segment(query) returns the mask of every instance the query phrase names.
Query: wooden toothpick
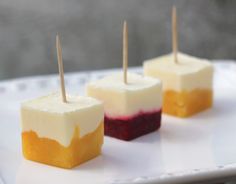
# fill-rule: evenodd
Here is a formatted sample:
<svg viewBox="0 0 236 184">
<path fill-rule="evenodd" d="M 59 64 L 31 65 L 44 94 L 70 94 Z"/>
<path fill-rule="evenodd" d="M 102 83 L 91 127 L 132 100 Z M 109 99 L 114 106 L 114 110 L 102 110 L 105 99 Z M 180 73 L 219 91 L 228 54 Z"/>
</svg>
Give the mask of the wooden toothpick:
<svg viewBox="0 0 236 184">
<path fill-rule="evenodd" d="M 64 72 L 63 67 L 62 52 L 60 40 L 59 36 L 57 33 L 56 40 L 56 46 L 57 52 L 58 66 L 60 78 L 61 90 L 62 97 L 62 101 L 65 103 L 67 102 L 66 95 L 65 85 L 64 80 Z"/>
<path fill-rule="evenodd" d="M 176 63 L 178 63 L 178 59 L 177 55 L 178 51 L 178 37 L 177 33 L 178 35 L 177 31 L 178 27 L 177 22 L 177 15 L 176 8 L 174 5 L 172 8 L 172 46 L 174 57 L 175 64 Z"/>
<path fill-rule="evenodd" d="M 125 84 L 127 84 L 127 75 L 128 59 L 128 32 L 127 23 L 128 22 L 124 21 L 123 26 L 123 79 Z"/>
</svg>

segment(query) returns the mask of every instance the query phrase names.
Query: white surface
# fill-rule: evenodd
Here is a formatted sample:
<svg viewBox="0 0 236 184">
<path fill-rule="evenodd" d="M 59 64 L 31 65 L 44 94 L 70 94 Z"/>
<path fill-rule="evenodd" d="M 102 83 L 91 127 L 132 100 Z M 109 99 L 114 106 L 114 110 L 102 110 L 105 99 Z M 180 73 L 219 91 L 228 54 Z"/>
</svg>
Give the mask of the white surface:
<svg viewBox="0 0 236 184">
<path fill-rule="evenodd" d="M 197 115 L 187 119 L 181 119 L 163 115 L 161 130 L 142 137 L 141 137 L 130 142 L 126 142 L 106 137 L 103 149 L 103 155 L 72 170 L 65 170 L 40 164 L 23 159 L 21 152 L 19 110 L 19 103 L 23 100 L 46 94 L 51 91 L 58 89 L 58 79 L 53 76 L 43 77 L 37 77 L 1 82 L 0 88 L 0 175 L 4 183 L 9 184 L 15 183 L 19 184 L 58 183 L 56 184 L 68 183 L 72 184 L 83 183 L 152 183 L 182 183 L 192 181 L 206 180 L 236 176 L 236 147 L 234 141 L 236 138 L 236 89 L 235 85 L 236 73 L 236 65 L 232 63 L 217 63 L 216 66 L 214 90 L 215 90 L 215 103 L 213 108 Z M 68 91 L 83 94 L 83 84 L 89 80 L 93 80 L 99 78 L 104 75 L 104 72 L 69 74 L 65 77 Z M 136 68 L 135 71 L 141 71 L 140 68 Z"/>
<path fill-rule="evenodd" d="M 151 112 L 160 111 L 162 104 L 162 84 L 160 80 L 148 77 L 144 77 L 130 72 L 127 73 L 128 85 L 124 83 L 123 78 L 123 72 L 119 72 L 114 74 L 92 82 L 88 83 L 86 91 L 86 95 L 93 97 L 102 101 L 104 106 L 105 115 L 110 118 L 128 118 L 137 114 L 141 112 Z"/>
<path fill-rule="evenodd" d="M 197 88 L 204 89 L 211 89 L 212 85 L 213 67 L 209 60 L 195 57 L 179 52 L 178 53 L 178 63 L 174 63 L 174 54 L 172 53 L 155 58 L 145 61 L 143 65 L 144 67 L 144 73 L 146 76 L 150 76 L 158 78 L 163 81 L 163 86 L 164 90 L 184 91 L 182 90 L 191 91 Z M 193 81 L 199 81 L 197 82 L 191 82 Z"/>
<path fill-rule="evenodd" d="M 76 127 L 79 129 L 78 136 L 81 137 L 85 136 L 86 134 L 94 132 L 103 121 L 104 117 L 104 111 L 103 104 L 99 101 L 92 98 L 78 95 L 74 96 L 67 94 L 67 103 L 62 102 L 62 97 L 60 93 L 53 93 L 53 94 L 42 96 L 38 98 L 24 102 L 21 106 L 21 124 L 22 132 L 34 131 L 39 137 L 47 138 L 55 140 L 65 147 L 69 146 L 74 136 Z"/>
</svg>

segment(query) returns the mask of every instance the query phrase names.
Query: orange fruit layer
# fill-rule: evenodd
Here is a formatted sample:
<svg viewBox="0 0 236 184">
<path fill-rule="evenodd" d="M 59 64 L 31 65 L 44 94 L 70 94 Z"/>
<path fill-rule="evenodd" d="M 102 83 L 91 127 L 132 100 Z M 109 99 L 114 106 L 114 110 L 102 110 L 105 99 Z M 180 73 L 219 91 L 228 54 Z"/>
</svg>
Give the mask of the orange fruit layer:
<svg viewBox="0 0 236 184">
<path fill-rule="evenodd" d="M 80 164 L 97 156 L 101 153 L 101 147 L 103 143 L 104 127 L 104 123 L 102 122 L 97 129 L 93 132 L 86 135 L 79 139 L 78 132 L 78 128 L 75 129 L 74 135 L 69 146 L 65 147 L 56 141 L 48 138 L 41 138 L 33 131 L 22 132 L 22 144 L 23 154 L 25 158 L 31 160 L 39 162 L 46 164 L 64 168 L 71 168 Z"/>
<path fill-rule="evenodd" d="M 172 115 L 180 117 L 187 117 L 204 110 L 211 107 L 213 103 L 213 94 L 212 90 L 200 89 L 194 89 L 196 90 L 177 92 L 172 90 L 168 90 L 164 92 L 163 112 Z"/>
</svg>

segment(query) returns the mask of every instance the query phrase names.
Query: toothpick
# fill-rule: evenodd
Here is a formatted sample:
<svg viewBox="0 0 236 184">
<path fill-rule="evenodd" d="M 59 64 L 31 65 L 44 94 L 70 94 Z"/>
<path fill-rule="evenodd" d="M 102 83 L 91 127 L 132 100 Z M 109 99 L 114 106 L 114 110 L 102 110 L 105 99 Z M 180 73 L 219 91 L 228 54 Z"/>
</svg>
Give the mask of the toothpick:
<svg viewBox="0 0 236 184">
<path fill-rule="evenodd" d="M 62 101 L 65 103 L 67 102 L 66 95 L 65 87 L 64 78 L 64 72 L 63 67 L 62 52 L 61 45 L 59 36 L 57 33 L 56 40 L 56 46 L 57 52 L 58 66 L 60 78 L 61 90 L 62 97 Z"/>
<path fill-rule="evenodd" d="M 128 32 L 127 23 L 128 22 L 124 21 L 123 26 L 123 79 L 125 84 L 127 84 L 127 75 L 128 59 Z"/>
<path fill-rule="evenodd" d="M 172 8 L 172 46 L 174 57 L 175 64 L 176 63 L 178 63 L 177 52 L 178 54 L 178 38 L 177 31 L 178 27 L 177 22 L 177 15 L 176 8 L 174 5 Z"/>
</svg>

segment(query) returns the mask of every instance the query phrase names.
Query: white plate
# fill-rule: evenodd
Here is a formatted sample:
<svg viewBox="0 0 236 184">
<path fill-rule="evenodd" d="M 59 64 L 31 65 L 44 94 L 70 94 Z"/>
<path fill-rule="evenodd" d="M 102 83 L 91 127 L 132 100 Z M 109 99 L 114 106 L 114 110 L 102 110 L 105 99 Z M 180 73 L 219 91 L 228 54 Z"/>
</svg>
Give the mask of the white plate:
<svg viewBox="0 0 236 184">
<path fill-rule="evenodd" d="M 58 89 L 58 78 L 54 76 L 35 77 L 6 81 L 0 83 L 0 183 L 11 184 L 15 183 L 20 184 L 36 184 L 40 183 L 47 184 L 55 183 L 59 184 L 66 183 L 74 184 L 83 183 L 177 183 L 221 179 L 236 176 L 236 147 L 234 142 L 236 139 L 236 65 L 231 62 L 227 63 L 215 63 L 215 84 L 214 88 L 215 96 L 215 102 L 213 108 L 204 112 L 187 119 L 174 118 L 163 114 L 162 126 L 160 130 L 129 142 L 122 141 L 107 137 L 105 139 L 102 155 L 74 169 L 70 170 L 61 169 L 25 160 L 22 156 L 21 151 L 20 125 L 19 112 L 20 102 L 26 99 L 36 97 Z M 83 94 L 83 87 L 85 82 L 99 78 L 112 71 L 107 71 L 67 74 L 66 79 L 67 91 L 71 91 L 72 93 Z M 133 68 L 134 71 L 141 72 L 141 68 Z"/>
</svg>

